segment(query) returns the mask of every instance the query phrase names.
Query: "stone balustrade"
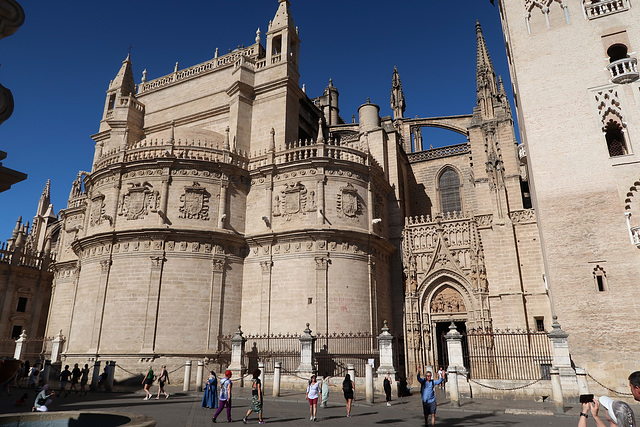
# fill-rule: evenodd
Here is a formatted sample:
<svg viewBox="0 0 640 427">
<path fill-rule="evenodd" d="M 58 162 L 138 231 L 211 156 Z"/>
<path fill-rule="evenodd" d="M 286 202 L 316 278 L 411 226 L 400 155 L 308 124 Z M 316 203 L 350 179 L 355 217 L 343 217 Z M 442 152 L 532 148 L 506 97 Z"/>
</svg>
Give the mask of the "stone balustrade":
<svg viewBox="0 0 640 427">
<path fill-rule="evenodd" d="M 239 49 L 221 57 L 217 57 L 207 61 L 182 70 L 177 71 L 150 81 L 139 84 L 137 93 L 140 94 L 160 88 L 165 87 L 177 82 L 184 81 L 214 70 L 220 68 L 233 65 L 241 58 L 252 57 L 257 56 L 260 50 L 257 43 L 248 47 Z M 249 61 L 253 66 L 253 61 Z"/>
<path fill-rule="evenodd" d="M 628 0 L 602 0 L 604 1 L 592 2 L 588 2 L 584 4 L 586 14 L 589 19 L 595 19 L 604 16 L 623 11 L 629 9 Z"/>
<path fill-rule="evenodd" d="M 95 165 L 96 170 L 104 168 L 122 161 L 127 162 L 172 157 L 210 162 L 214 162 L 231 164 L 243 168 L 247 168 L 248 160 L 245 152 L 244 154 L 235 150 L 229 150 L 221 149 L 218 143 L 197 140 L 177 140 L 172 143 L 156 139 L 138 141 L 124 151 L 121 147 L 109 151 L 103 154 L 98 160 Z"/>
<path fill-rule="evenodd" d="M 639 79 L 639 75 L 637 64 L 637 59 L 632 57 L 628 57 L 613 62 L 608 65 L 607 68 L 610 72 L 611 76 L 611 80 L 613 83 L 620 84 L 630 83 Z"/>
<path fill-rule="evenodd" d="M 465 212 L 461 211 L 456 211 L 452 212 L 447 212 L 443 214 L 436 213 L 433 218 L 428 215 L 423 215 L 411 217 L 411 216 L 405 218 L 405 225 L 429 225 L 435 223 L 436 218 L 440 216 L 442 221 L 450 221 L 469 220 L 471 217 L 471 215 Z"/>
<path fill-rule="evenodd" d="M 412 163 L 420 161 L 431 160 L 440 158 L 444 158 L 457 155 L 469 153 L 470 148 L 468 143 L 461 143 L 463 144 L 458 144 L 440 148 L 436 148 L 408 154 L 409 162 Z"/>
</svg>

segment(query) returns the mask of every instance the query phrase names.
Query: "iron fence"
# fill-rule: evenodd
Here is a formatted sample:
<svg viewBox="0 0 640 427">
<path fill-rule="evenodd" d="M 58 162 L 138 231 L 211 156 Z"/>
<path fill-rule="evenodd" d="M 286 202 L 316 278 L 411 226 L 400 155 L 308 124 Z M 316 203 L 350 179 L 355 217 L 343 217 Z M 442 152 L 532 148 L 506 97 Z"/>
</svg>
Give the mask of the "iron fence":
<svg viewBox="0 0 640 427">
<path fill-rule="evenodd" d="M 473 379 L 535 380 L 540 379 L 550 379 L 549 369 L 552 363 L 552 354 L 548 335 L 545 331 L 538 332 L 518 330 L 491 330 L 479 328 L 470 330 L 463 334 L 463 354 L 465 365 L 469 371 L 469 377 Z"/>
<path fill-rule="evenodd" d="M 264 372 L 273 374 L 275 362 L 281 362 L 282 371 L 294 372 L 298 367 L 300 363 L 300 336 L 296 334 L 265 334 L 263 335 L 253 335 L 243 336 L 246 340 L 245 346 L 245 350 L 242 363 L 247 367 L 248 372 L 251 372 L 258 367 L 258 362 L 264 362 Z M 229 356 L 231 352 L 231 339 L 234 336 L 224 336 L 220 338 L 220 348 L 228 350 Z"/>
<path fill-rule="evenodd" d="M 318 334 L 316 342 L 314 355 L 315 359 L 317 372 L 321 375 L 338 376 L 344 376 L 347 372 L 347 365 L 354 364 L 355 376 L 365 376 L 366 364 L 372 359 L 375 367 L 379 365 L 379 354 L 377 336 L 369 333 L 334 333 L 332 334 Z"/>
</svg>

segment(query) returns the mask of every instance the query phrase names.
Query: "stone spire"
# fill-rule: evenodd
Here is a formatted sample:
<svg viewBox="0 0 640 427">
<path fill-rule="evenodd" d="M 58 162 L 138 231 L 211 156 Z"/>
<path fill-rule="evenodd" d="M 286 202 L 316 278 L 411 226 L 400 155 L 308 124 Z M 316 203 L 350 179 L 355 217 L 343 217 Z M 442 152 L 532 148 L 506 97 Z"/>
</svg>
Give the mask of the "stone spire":
<svg viewBox="0 0 640 427">
<path fill-rule="evenodd" d="M 477 104 L 481 107 L 483 118 L 492 118 L 494 114 L 493 111 L 492 99 L 498 95 L 498 91 L 495 72 L 488 52 L 479 21 L 476 21 L 477 49 Z"/>
<path fill-rule="evenodd" d="M 397 68 L 394 65 L 394 70 L 392 80 L 391 100 L 390 101 L 391 107 L 393 111 L 394 119 L 395 120 L 402 118 L 405 110 L 405 100 L 401 82 Z"/>
<path fill-rule="evenodd" d="M 36 214 L 36 216 L 44 216 L 50 204 L 50 180 L 47 181 L 40 198 Z"/>
<path fill-rule="evenodd" d="M 135 93 L 135 83 L 132 68 L 132 64 L 130 59 L 130 55 L 128 54 L 116 76 L 109 86 L 109 90 L 113 90 L 118 89 L 122 95 L 126 96 L 130 94 Z"/>
<path fill-rule="evenodd" d="M 289 9 L 290 4 L 289 0 L 279 0 L 279 6 L 274 18 L 271 22 L 269 30 L 274 31 L 283 28 L 289 28 L 295 30 L 295 25 Z"/>
</svg>

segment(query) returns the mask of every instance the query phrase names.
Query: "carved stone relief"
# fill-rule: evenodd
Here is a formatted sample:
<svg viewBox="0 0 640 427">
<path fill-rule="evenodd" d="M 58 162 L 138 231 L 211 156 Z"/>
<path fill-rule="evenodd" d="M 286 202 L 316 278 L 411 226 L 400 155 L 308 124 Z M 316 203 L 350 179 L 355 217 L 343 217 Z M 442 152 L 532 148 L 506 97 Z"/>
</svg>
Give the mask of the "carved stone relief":
<svg viewBox="0 0 640 427">
<path fill-rule="evenodd" d="M 314 211 L 316 210 L 315 193 L 314 191 L 309 192 L 303 184 L 299 181 L 294 184 L 285 184 L 285 188 L 281 191 L 280 195 L 275 196 L 273 211 L 273 217 L 283 216 L 288 221 L 295 215 L 306 215 L 306 212 Z"/>
<path fill-rule="evenodd" d="M 357 190 L 351 183 L 348 183 L 346 187 L 341 187 L 337 197 L 337 206 L 338 216 L 342 217 L 346 216 L 347 217 L 354 218 L 361 213 L 361 209 L 359 197 Z"/>
<path fill-rule="evenodd" d="M 184 192 L 180 198 L 182 205 L 179 209 L 180 213 L 179 218 L 209 220 L 209 205 L 210 193 L 196 181 L 194 181 L 192 186 L 184 187 Z"/>
<path fill-rule="evenodd" d="M 90 223 L 91 227 L 99 225 L 105 220 L 108 220 L 111 226 L 113 224 L 113 220 L 111 216 L 105 214 L 105 202 L 104 204 L 105 197 L 102 193 L 97 193 L 91 200 Z"/>
<path fill-rule="evenodd" d="M 145 217 L 150 212 L 157 212 L 160 196 L 158 190 L 153 190 L 153 186 L 147 182 L 142 183 L 130 183 L 128 191 L 120 198 L 118 209 L 118 215 L 125 216 L 129 220 L 133 220 Z"/>
<path fill-rule="evenodd" d="M 466 312 L 466 308 L 462 296 L 458 291 L 451 287 L 447 286 L 441 290 L 432 298 L 430 306 L 431 313 L 455 313 Z"/>
</svg>

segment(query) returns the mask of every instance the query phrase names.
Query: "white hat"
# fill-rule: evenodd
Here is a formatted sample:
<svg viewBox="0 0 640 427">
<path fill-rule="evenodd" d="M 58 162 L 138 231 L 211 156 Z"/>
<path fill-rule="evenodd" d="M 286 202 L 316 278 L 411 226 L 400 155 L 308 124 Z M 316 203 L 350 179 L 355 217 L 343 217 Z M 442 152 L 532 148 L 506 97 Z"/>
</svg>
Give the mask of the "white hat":
<svg viewBox="0 0 640 427">
<path fill-rule="evenodd" d="M 614 423 L 618 424 L 618 422 L 614 413 L 613 408 L 613 404 L 614 400 L 610 397 L 606 396 L 600 396 L 599 401 L 600 405 L 604 407 L 608 412 L 609 416 Z"/>
</svg>

